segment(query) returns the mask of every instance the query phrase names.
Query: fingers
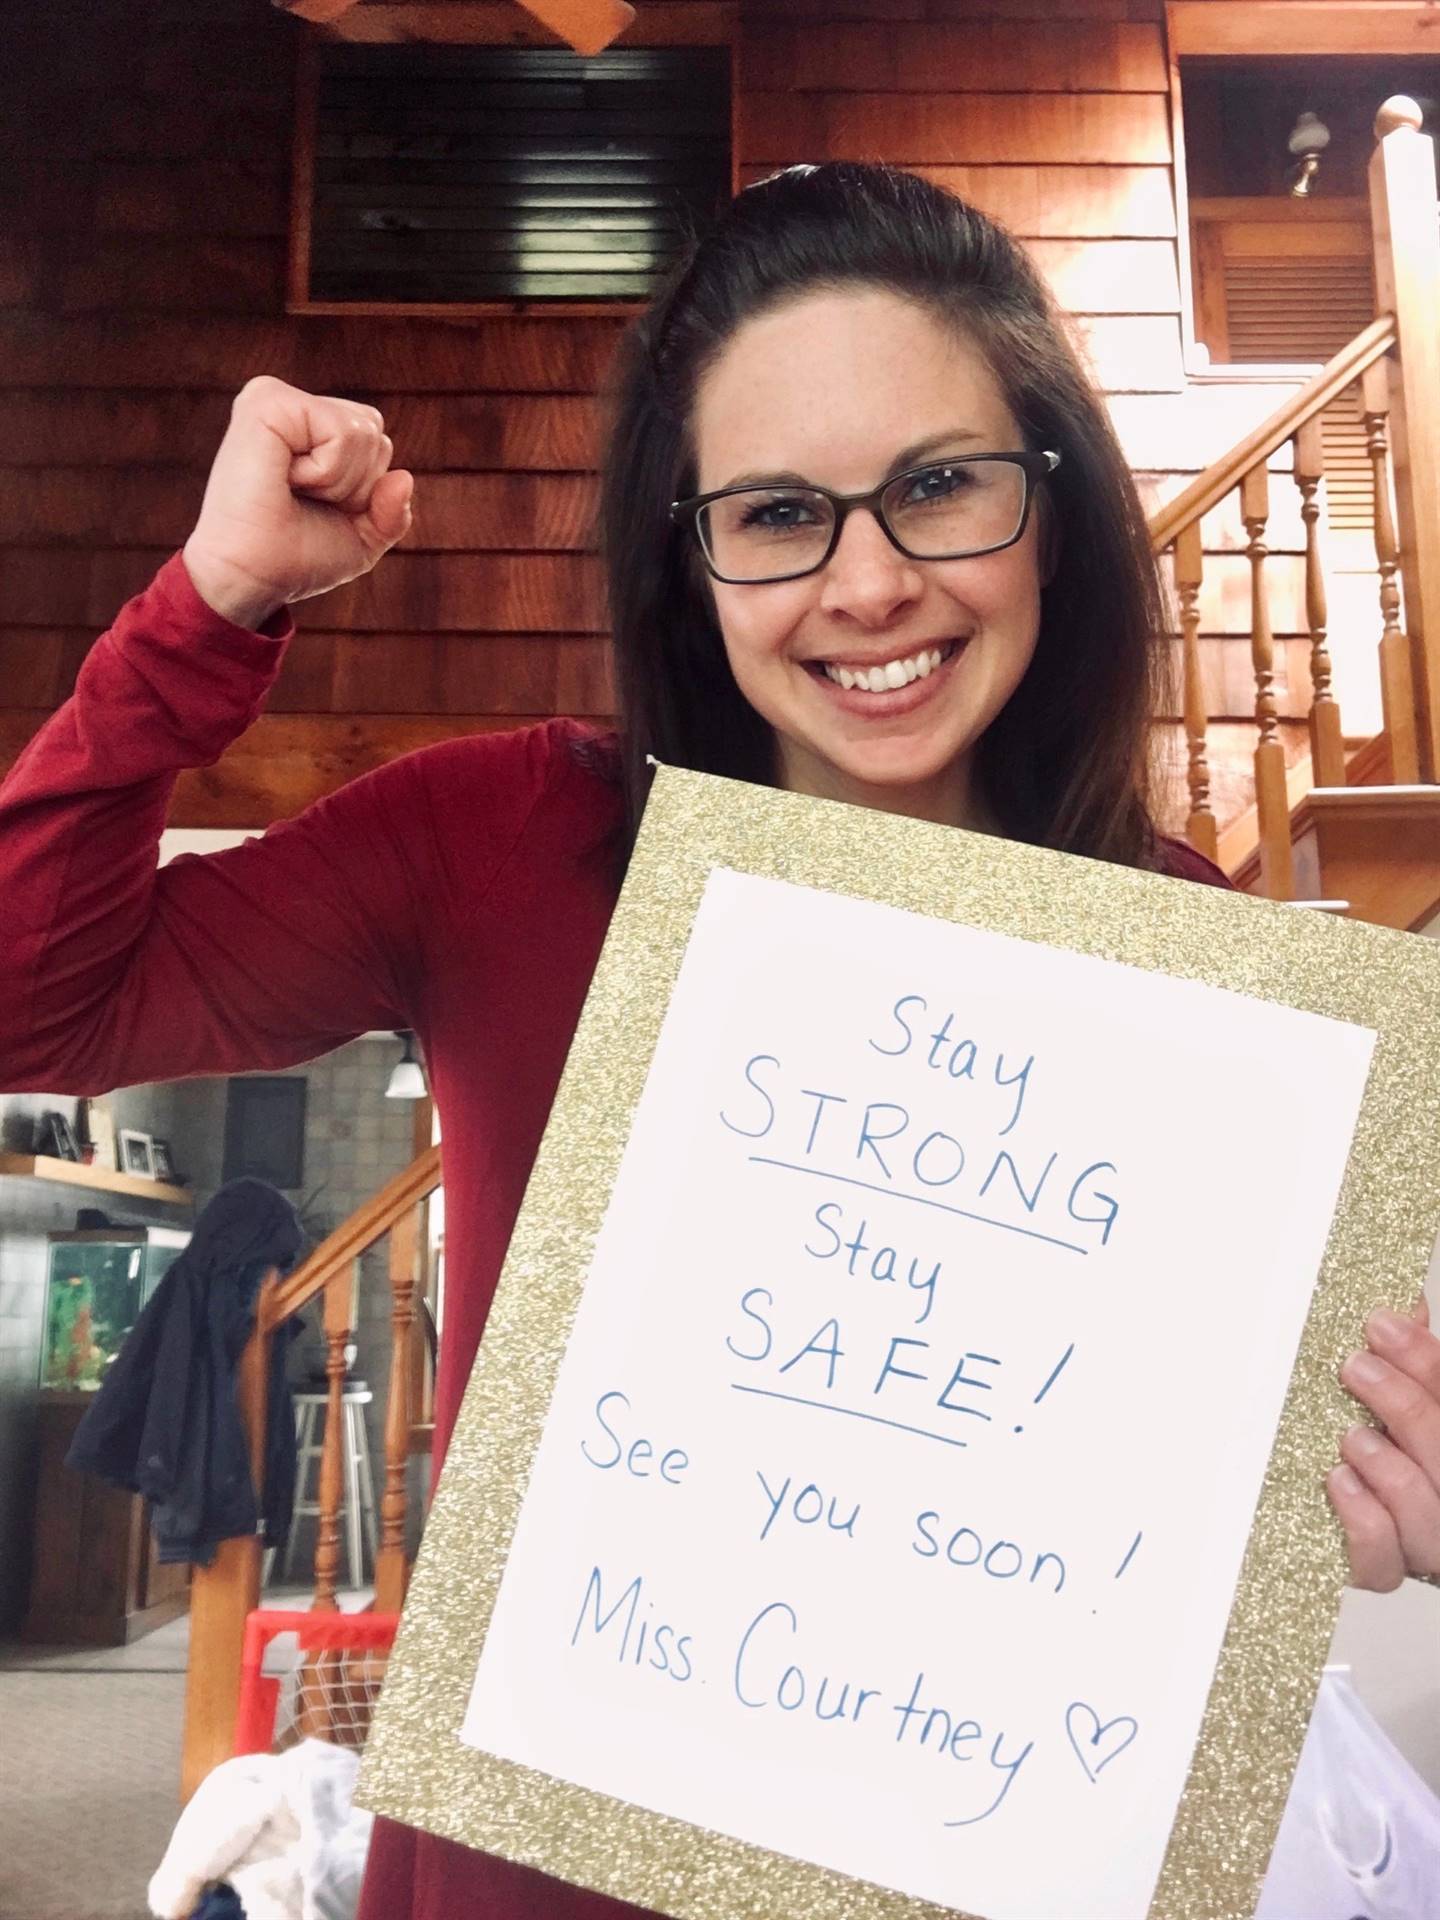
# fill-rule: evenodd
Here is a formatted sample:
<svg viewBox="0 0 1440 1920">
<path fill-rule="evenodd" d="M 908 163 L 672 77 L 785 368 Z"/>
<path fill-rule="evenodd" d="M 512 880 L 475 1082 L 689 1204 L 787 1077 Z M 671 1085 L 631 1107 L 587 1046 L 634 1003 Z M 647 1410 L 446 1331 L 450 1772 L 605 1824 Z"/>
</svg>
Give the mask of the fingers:
<svg viewBox="0 0 1440 1920">
<path fill-rule="evenodd" d="M 1427 1479 L 1440 1496 L 1440 1339 L 1414 1320 L 1381 1309 L 1366 1321 L 1367 1350 L 1351 1355 L 1341 1369 L 1340 1380 L 1375 1416 L 1393 1441 Z"/>
<path fill-rule="evenodd" d="M 1401 1571 L 1427 1575 L 1440 1574 L 1440 1495 L 1415 1462 L 1395 1443 L 1369 1426 L 1359 1425 L 1347 1431 L 1341 1442 L 1342 1458 L 1363 1483 L 1365 1493 L 1380 1505 L 1389 1526 L 1378 1530 L 1388 1556 L 1392 1534 L 1399 1551 Z M 1364 1526 L 1361 1540 L 1367 1547 L 1377 1536 L 1376 1526 Z"/>
<path fill-rule="evenodd" d="M 377 479 L 387 470 L 394 448 L 370 409 L 363 413 L 339 403 L 323 403 L 325 411 L 316 410 L 315 435 L 309 450 L 297 456 L 291 464 L 289 478 L 292 489 L 351 513 L 364 512 Z"/>
<path fill-rule="evenodd" d="M 369 496 L 368 510 L 356 518 L 355 529 L 368 550 L 377 559 L 403 536 L 410 526 L 414 483 L 412 474 L 405 470 L 389 470 L 380 477 Z"/>
<path fill-rule="evenodd" d="M 1332 1503 L 1345 1528 L 1354 1584 L 1386 1592 L 1407 1574 L 1440 1575 L 1440 1340 L 1429 1332 L 1423 1303 L 1408 1317 L 1380 1309 L 1366 1322 L 1367 1349 L 1351 1355 L 1340 1369 L 1341 1382 L 1373 1413 L 1383 1432 L 1365 1424 L 1352 1427 L 1341 1441 L 1342 1465 L 1333 1470 L 1327 1483 Z"/>
<path fill-rule="evenodd" d="M 332 396 L 314 396 L 271 376 L 257 376 L 237 394 L 231 414 L 239 429 L 271 443 L 291 490 L 351 514 L 364 513 L 377 480 L 387 471 L 393 452 L 380 411 L 365 403 Z"/>
<path fill-rule="evenodd" d="M 1398 1532 L 1390 1513 L 1349 1464 L 1335 1466 L 1327 1477 L 1327 1491 L 1346 1536 L 1352 1585 L 1375 1591 L 1392 1591 L 1404 1581 L 1406 1569 Z"/>
</svg>

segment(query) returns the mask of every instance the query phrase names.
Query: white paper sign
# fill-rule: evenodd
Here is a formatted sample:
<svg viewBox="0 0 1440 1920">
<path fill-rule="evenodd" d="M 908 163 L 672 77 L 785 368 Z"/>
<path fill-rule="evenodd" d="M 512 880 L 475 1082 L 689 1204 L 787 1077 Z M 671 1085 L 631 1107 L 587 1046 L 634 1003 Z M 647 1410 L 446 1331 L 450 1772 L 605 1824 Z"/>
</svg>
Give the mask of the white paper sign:
<svg viewBox="0 0 1440 1920">
<path fill-rule="evenodd" d="M 462 1730 L 467 1743 L 628 1802 L 992 1920 L 1143 1920 L 1183 1786 L 1370 1065 L 1370 1031 L 1237 994 L 773 881 L 715 870 L 697 916 L 562 1367 Z M 1285 1128 L 1245 1089 L 1283 1087 Z"/>
</svg>

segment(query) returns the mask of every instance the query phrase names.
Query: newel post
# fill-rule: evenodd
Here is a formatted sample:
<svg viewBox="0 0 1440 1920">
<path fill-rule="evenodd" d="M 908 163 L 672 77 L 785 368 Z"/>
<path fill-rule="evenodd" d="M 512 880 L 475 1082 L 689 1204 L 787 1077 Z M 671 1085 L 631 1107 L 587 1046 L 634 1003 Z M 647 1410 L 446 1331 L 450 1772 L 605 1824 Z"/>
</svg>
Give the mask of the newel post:
<svg viewBox="0 0 1440 1920">
<path fill-rule="evenodd" d="M 1440 782 L 1440 325 L 1440 229 L 1437 218 L 1433 139 L 1421 133 L 1422 113 L 1415 101 L 1396 95 L 1382 105 L 1376 121 L 1377 146 L 1369 168 L 1377 298 L 1381 311 L 1395 315 L 1397 345 L 1389 360 L 1391 435 L 1406 630 L 1410 640 L 1417 715 L 1421 779 Z"/>
<path fill-rule="evenodd" d="M 188 1800 L 213 1767 L 233 1755 L 240 1688 L 244 1631 L 248 1615 L 259 1603 L 262 1547 L 258 1533 L 220 1541 L 210 1567 L 194 1567 L 190 1595 L 190 1628 L 181 1769 L 181 1800 Z M 263 1282 L 256 1301 L 255 1326 L 238 1366 L 236 1394 L 249 1449 L 252 1480 L 262 1505 L 268 1393 L 268 1360 L 272 1300 L 279 1280 L 273 1269 Z"/>
</svg>

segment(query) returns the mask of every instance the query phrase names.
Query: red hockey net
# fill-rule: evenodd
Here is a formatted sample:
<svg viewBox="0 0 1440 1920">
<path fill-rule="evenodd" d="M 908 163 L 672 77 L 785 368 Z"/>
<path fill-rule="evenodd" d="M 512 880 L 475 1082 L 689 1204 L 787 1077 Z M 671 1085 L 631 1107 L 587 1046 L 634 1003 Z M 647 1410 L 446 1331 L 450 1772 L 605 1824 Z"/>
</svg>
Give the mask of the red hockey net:
<svg viewBox="0 0 1440 1920">
<path fill-rule="evenodd" d="M 365 1744 L 399 1619 L 397 1614 L 258 1610 L 247 1616 L 235 1750 L 237 1754 L 282 1750 L 310 1736 L 357 1749 Z"/>
</svg>

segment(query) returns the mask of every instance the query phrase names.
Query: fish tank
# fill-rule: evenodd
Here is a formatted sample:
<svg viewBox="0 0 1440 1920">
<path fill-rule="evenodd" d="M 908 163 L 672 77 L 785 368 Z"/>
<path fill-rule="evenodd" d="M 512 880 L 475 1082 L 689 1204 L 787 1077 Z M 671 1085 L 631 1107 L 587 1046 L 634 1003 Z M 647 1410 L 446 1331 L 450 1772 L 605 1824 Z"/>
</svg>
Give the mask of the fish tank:
<svg viewBox="0 0 1440 1920">
<path fill-rule="evenodd" d="M 97 1390 L 144 1306 L 189 1241 L 189 1232 L 169 1227 L 140 1225 L 53 1233 L 49 1237 L 45 1330 L 40 1383 L 44 1389 Z"/>
</svg>

